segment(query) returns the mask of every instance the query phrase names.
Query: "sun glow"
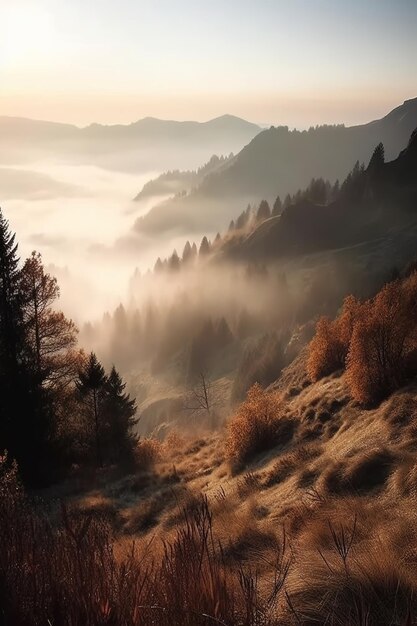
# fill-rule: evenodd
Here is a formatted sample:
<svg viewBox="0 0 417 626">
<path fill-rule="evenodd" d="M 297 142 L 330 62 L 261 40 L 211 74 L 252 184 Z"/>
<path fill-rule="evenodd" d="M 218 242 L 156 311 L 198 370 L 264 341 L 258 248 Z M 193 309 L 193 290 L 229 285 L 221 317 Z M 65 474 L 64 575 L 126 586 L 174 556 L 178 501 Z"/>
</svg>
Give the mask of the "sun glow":
<svg viewBox="0 0 417 626">
<path fill-rule="evenodd" d="M 50 56 L 56 54 L 56 44 L 52 18 L 50 14 L 41 8 L 19 3 L 10 5 L 0 12 L 0 65 L 8 69 L 13 69 Z"/>
</svg>

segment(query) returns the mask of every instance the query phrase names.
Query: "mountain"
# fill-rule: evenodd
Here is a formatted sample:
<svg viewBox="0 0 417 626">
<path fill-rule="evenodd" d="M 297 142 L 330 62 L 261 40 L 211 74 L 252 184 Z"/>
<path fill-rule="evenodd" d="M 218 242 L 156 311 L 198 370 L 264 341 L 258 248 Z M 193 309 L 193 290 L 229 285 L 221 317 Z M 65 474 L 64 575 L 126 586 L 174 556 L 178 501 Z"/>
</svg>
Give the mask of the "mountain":
<svg viewBox="0 0 417 626">
<path fill-rule="evenodd" d="M 406 239 L 408 248 L 414 247 L 417 222 L 417 130 L 412 135 L 406 148 L 392 161 L 375 163 L 374 156 L 367 169 L 355 168 L 347 178 L 335 200 L 325 205 L 316 204 L 305 197 L 288 207 L 278 216 L 267 219 L 245 237 L 231 238 L 223 247 L 223 253 L 234 258 L 265 258 L 301 255 L 328 249 L 338 249 L 348 246 L 373 244 L 378 240 L 383 246 L 388 238 L 396 238 L 398 249 L 404 248 Z"/>
<path fill-rule="evenodd" d="M 133 171 L 142 170 L 182 168 L 195 168 L 202 162 L 206 162 L 212 154 L 227 154 L 238 151 L 254 137 L 262 129 L 256 125 L 231 115 L 225 115 L 206 122 L 162 120 L 148 117 L 127 125 L 110 125 L 92 124 L 83 128 L 72 125 L 11 117 L 0 117 L 0 163 L 9 164 L 11 155 L 14 161 L 29 161 L 35 156 L 49 156 L 73 159 L 78 156 L 84 162 Z"/>
<path fill-rule="evenodd" d="M 226 157 L 213 155 L 210 160 L 201 167 L 196 170 L 188 170 L 184 171 L 176 170 L 165 172 L 158 177 L 147 182 L 134 199 L 134 201 L 140 201 L 144 199 L 166 195 L 170 196 L 174 194 L 184 194 L 201 183 L 205 176 L 217 170 L 233 157 L 233 155 Z"/>
<path fill-rule="evenodd" d="M 417 126 L 417 98 L 406 101 L 383 118 L 363 125 L 348 127 L 342 125 L 315 127 L 305 131 L 291 130 L 284 126 L 270 128 L 261 132 L 220 170 L 207 176 L 197 188 L 185 197 L 168 201 L 156 207 L 146 216 L 137 222 L 136 229 L 142 232 L 155 232 L 159 229 L 178 231 L 192 230 L 196 232 L 216 230 L 220 227 L 224 229 L 232 218 L 245 207 L 248 202 L 257 203 L 264 197 L 272 203 L 278 194 L 282 196 L 294 193 L 300 188 L 306 187 L 312 178 L 324 176 L 331 181 L 344 178 L 357 160 L 367 163 L 375 146 L 382 140 L 387 158 L 394 158 L 406 145 L 411 133 Z"/>
</svg>

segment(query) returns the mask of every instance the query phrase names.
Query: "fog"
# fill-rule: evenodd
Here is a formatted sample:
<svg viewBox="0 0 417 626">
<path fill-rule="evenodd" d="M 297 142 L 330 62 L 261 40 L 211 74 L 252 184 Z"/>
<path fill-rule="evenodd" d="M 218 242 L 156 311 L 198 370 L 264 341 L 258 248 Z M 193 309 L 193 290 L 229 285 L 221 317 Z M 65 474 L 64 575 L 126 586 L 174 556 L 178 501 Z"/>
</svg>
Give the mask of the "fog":
<svg viewBox="0 0 417 626">
<path fill-rule="evenodd" d="M 145 183 L 159 174 L 155 169 L 134 174 L 118 172 L 91 165 L 69 165 L 52 161 L 36 161 L 23 166 L 13 164 L 0 169 L 0 181 L 2 192 L 2 207 L 19 241 L 19 250 L 22 257 L 28 256 L 33 249 L 41 252 L 45 265 L 51 266 L 61 285 L 61 307 L 79 323 L 98 315 L 127 297 L 128 280 L 136 267 L 144 271 L 155 262 L 156 256 L 167 254 L 176 245 L 183 245 L 183 238 L 176 240 L 169 238 L 141 237 L 131 230 L 135 220 L 163 197 L 151 197 L 136 203 L 132 200 Z"/>
</svg>

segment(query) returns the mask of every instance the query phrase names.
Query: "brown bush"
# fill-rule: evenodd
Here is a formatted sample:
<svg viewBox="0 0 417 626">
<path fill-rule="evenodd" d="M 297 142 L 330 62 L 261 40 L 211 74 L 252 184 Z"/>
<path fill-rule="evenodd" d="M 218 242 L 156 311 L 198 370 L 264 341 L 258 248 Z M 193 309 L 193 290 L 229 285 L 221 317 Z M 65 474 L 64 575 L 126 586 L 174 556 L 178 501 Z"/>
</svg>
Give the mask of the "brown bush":
<svg viewBox="0 0 417 626">
<path fill-rule="evenodd" d="M 343 367 L 347 366 L 347 377 L 352 397 L 363 405 L 378 401 L 405 383 L 417 368 L 417 272 L 406 279 L 387 283 L 374 298 L 361 304 L 352 295 L 345 299 L 340 315 L 333 321 L 322 317 L 317 324 L 316 334 L 310 344 L 307 371 L 310 379 L 314 381 Z"/>
<path fill-rule="evenodd" d="M 319 318 L 316 328 L 316 333 L 309 346 L 309 353 L 307 367 L 308 374 L 311 380 L 315 381 L 340 369 L 344 368 L 351 338 L 356 320 L 360 313 L 361 306 L 358 300 L 352 296 L 348 296 L 345 300 L 339 317 L 332 321 L 326 317 Z"/>
<path fill-rule="evenodd" d="M 249 391 L 246 400 L 240 406 L 229 422 L 226 444 L 226 453 L 233 462 L 239 466 L 246 462 L 258 453 L 271 448 L 279 443 L 286 444 L 292 439 L 295 428 L 295 420 L 284 416 L 281 402 L 278 395 L 264 391 L 259 384 L 255 384 Z"/>
<path fill-rule="evenodd" d="M 363 304 L 361 318 L 355 325 L 350 344 L 347 360 L 347 376 L 352 396 L 356 401 L 365 404 L 377 401 L 405 383 L 413 366 L 416 343 L 416 298 L 415 275 L 404 281 L 397 281 L 386 285 L 373 300 Z"/>
<path fill-rule="evenodd" d="M 137 469 L 146 470 L 150 469 L 155 463 L 161 459 L 163 447 L 159 440 L 152 438 L 141 438 L 138 442 L 135 451 L 135 464 Z"/>
</svg>

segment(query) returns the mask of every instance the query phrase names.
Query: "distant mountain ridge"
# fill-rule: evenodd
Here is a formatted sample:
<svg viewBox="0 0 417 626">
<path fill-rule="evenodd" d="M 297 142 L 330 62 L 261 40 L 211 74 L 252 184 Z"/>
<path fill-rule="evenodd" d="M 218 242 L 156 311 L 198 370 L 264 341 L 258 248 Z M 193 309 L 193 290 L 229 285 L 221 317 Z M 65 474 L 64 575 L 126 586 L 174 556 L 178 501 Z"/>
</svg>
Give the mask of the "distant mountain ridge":
<svg viewBox="0 0 417 626">
<path fill-rule="evenodd" d="M 232 115 L 224 115 L 205 122 L 161 120 L 156 118 L 147 117 L 129 124 L 118 124 L 112 125 L 92 124 L 82 128 L 74 125 L 12 117 L 0 117 L 0 164 L 27 163 L 40 158 L 62 158 L 70 162 L 80 162 L 108 168 L 133 172 L 154 171 L 162 171 L 168 169 L 196 169 L 214 154 L 225 155 L 237 152 L 260 132 L 261 128 L 257 125 Z"/>
<path fill-rule="evenodd" d="M 26 142 L 34 139 L 48 141 L 52 139 L 56 141 L 70 138 L 75 139 L 86 137 L 132 139 L 144 136 L 162 135 L 163 137 L 178 138 L 187 135 L 198 135 L 215 132 L 230 132 L 247 133 L 252 136 L 261 131 L 261 127 L 236 116 L 226 114 L 204 122 L 167 120 L 151 117 L 146 117 L 128 124 L 119 124 L 107 125 L 95 123 L 82 127 L 71 124 L 38 120 L 28 118 L 5 116 L 0 116 L 0 131 L 2 140 L 6 139 L 21 140 Z"/>
<path fill-rule="evenodd" d="M 224 167 L 208 175 L 194 191 L 185 197 L 168 201 L 156 207 L 146 216 L 137 222 L 136 229 L 141 232 L 154 233 L 160 230 L 207 232 L 225 228 L 231 219 L 250 202 L 258 203 L 263 197 L 272 202 L 276 196 L 294 192 L 307 186 L 311 179 L 323 176 L 333 182 L 337 179 L 343 180 L 356 161 L 368 163 L 374 148 L 381 140 L 384 144 L 387 159 L 393 159 L 405 147 L 412 132 L 417 126 L 417 97 L 406 101 L 381 119 L 357 126 L 321 126 L 304 131 L 290 130 L 286 127 L 272 127 L 259 133 L 231 160 Z"/>
</svg>

